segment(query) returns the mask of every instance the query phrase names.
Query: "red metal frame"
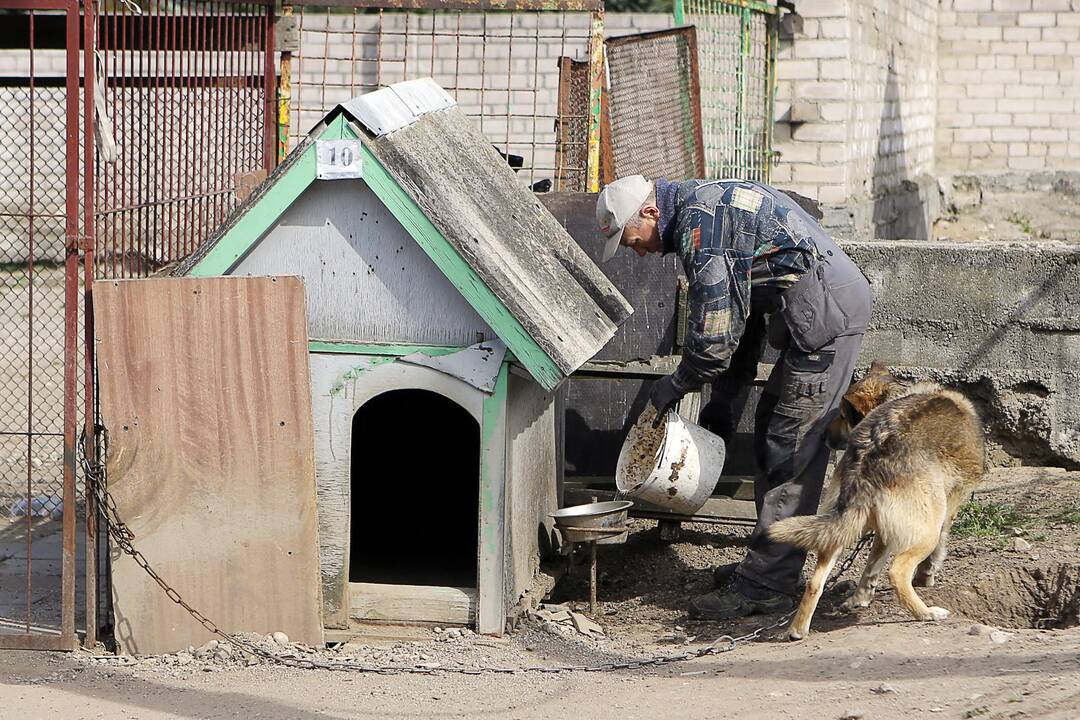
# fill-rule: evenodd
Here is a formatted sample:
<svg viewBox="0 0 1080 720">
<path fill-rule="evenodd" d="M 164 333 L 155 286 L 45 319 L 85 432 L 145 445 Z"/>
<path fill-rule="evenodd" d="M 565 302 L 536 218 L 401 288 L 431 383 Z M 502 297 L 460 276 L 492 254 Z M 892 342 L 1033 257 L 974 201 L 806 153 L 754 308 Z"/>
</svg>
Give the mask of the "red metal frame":
<svg viewBox="0 0 1080 720">
<path fill-rule="evenodd" d="M 31 99 L 35 90 L 33 13 L 40 11 L 63 11 L 65 15 L 66 67 L 65 94 L 65 247 L 64 266 L 63 461 L 63 486 L 60 635 L 34 633 L 32 626 L 32 514 L 27 512 L 27 612 L 25 633 L 0 633 L 0 649 L 29 649 L 70 650 L 76 648 L 75 613 L 75 523 L 76 403 L 80 248 L 79 207 L 79 178 L 80 20 L 80 6 L 78 0 L 59 2 L 36 0 L 0 0 L 0 8 L 31 11 L 29 46 L 30 56 L 30 87 Z M 35 250 L 33 232 L 35 173 L 34 156 L 33 117 L 31 112 L 30 163 L 29 177 L 30 197 L 27 267 L 29 282 L 29 352 L 33 355 L 33 291 Z M 31 459 L 33 432 L 33 365 L 31 361 L 28 377 L 27 479 L 28 509 L 32 500 Z"/>
</svg>

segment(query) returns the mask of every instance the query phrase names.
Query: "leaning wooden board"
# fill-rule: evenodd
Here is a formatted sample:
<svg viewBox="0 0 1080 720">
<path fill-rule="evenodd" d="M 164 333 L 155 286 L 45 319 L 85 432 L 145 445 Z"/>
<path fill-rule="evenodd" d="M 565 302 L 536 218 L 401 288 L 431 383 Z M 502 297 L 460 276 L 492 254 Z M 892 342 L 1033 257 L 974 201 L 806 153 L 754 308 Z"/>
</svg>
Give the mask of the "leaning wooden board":
<svg viewBox="0 0 1080 720">
<path fill-rule="evenodd" d="M 102 419 L 108 431 L 108 482 L 121 518 L 135 534 L 134 543 L 156 571 L 188 602 L 228 632 L 285 632 L 291 639 L 310 644 L 322 643 L 311 405 L 304 292 L 300 279 L 288 277 L 230 277 L 220 278 L 105 281 L 94 284 L 94 312 Z M 128 556 L 113 554 L 112 589 L 115 635 L 122 652 L 142 654 L 167 652 L 201 644 L 214 637 L 167 597 Z"/>
</svg>

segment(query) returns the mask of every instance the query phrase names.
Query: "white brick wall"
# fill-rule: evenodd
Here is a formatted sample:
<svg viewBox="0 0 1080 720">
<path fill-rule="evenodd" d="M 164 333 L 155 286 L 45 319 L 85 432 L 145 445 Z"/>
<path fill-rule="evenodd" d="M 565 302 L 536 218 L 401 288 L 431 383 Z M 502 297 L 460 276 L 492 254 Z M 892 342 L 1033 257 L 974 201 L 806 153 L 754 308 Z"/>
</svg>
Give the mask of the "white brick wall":
<svg viewBox="0 0 1080 720">
<path fill-rule="evenodd" d="M 792 40 L 782 42 L 777 66 L 778 90 L 774 148 L 781 154 L 772 172 L 774 181 L 829 203 L 840 203 L 856 197 L 887 191 L 905 180 L 934 170 L 935 58 L 937 31 L 937 3 L 933 0 L 833 0 L 829 2 L 803 2 L 796 6 L 803 19 L 803 29 Z M 791 116 L 791 104 L 798 103 L 798 112 Z"/>
<path fill-rule="evenodd" d="M 1076 0 L 942 0 L 939 17 L 937 127 L 935 135 L 935 149 L 939 173 L 1059 170 L 1080 170 L 1080 2 Z"/>
</svg>

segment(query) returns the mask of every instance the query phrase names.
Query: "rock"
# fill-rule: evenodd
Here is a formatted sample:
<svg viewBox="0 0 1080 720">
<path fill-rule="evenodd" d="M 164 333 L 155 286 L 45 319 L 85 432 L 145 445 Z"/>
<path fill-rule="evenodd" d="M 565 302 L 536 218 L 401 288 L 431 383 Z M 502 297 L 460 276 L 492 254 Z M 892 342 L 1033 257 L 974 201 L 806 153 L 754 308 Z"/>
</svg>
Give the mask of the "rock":
<svg viewBox="0 0 1080 720">
<path fill-rule="evenodd" d="M 289 644 L 289 637 L 285 633 L 280 631 L 277 631 L 272 634 L 271 639 L 277 644 L 283 646 Z"/>
<path fill-rule="evenodd" d="M 180 666 L 187 665 L 194 661 L 194 657 L 192 653 L 185 651 L 180 651 L 175 656 L 175 663 Z"/>
<path fill-rule="evenodd" d="M 604 636 L 604 632 L 601 626 L 584 615 L 574 612 L 570 612 L 570 619 L 575 629 L 581 634 L 592 637 L 600 637 Z"/>
<path fill-rule="evenodd" d="M 1017 552 L 1027 552 L 1032 548 L 1032 544 L 1020 537 L 1014 537 L 1007 546 L 1009 550 Z"/>
<path fill-rule="evenodd" d="M 967 635 L 989 637 L 990 634 L 998 630 L 994 627 L 982 624 L 976 624 L 971 626 Z"/>
<path fill-rule="evenodd" d="M 995 630 L 989 634 L 990 641 L 994 644 L 1003 644 L 1008 642 L 1014 635 L 1000 630 Z"/>
<path fill-rule="evenodd" d="M 432 629 L 435 634 L 439 634 L 443 633 L 443 628 L 438 626 L 437 626 Z"/>
<path fill-rule="evenodd" d="M 444 633 L 448 639 L 454 640 L 462 638 L 462 634 L 460 630 L 455 628 L 447 630 Z"/>
<path fill-rule="evenodd" d="M 863 720 L 865 714 L 861 711 L 849 711 L 842 714 L 839 718 L 839 720 Z"/>
<path fill-rule="evenodd" d="M 218 640 L 212 640 L 199 647 L 196 651 L 197 654 L 211 654 L 216 650 L 220 643 Z"/>
<path fill-rule="evenodd" d="M 898 692 L 896 688 L 887 683 L 883 683 L 879 685 L 870 690 L 876 694 L 885 694 L 896 693 Z"/>
<path fill-rule="evenodd" d="M 216 661 L 221 662 L 227 662 L 232 659 L 231 654 L 227 651 L 225 647 L 221 647 L 215 652 L 213 656 Z"/>
</svg>

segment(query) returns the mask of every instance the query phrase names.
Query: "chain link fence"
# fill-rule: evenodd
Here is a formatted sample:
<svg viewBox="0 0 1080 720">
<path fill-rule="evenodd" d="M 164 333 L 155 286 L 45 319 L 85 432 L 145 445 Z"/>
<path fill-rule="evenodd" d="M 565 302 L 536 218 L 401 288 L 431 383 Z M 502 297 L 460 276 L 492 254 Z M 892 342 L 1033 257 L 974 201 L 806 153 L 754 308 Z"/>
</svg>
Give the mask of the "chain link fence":
<svg viewBox="0 0 1080 720">
<path fill-rule="evenodd" d="M 772 157 L 772 124 L 775 83 L 775 65 L 778 36 L 778 7 L 757 0 L 675 0 L 675 18 L 678 25 L 694 25 L 697 31 L 701 84 L 701 107 L 706 173 L 709 178 L 736 178 L 768 182 Z"/>
</svg>

